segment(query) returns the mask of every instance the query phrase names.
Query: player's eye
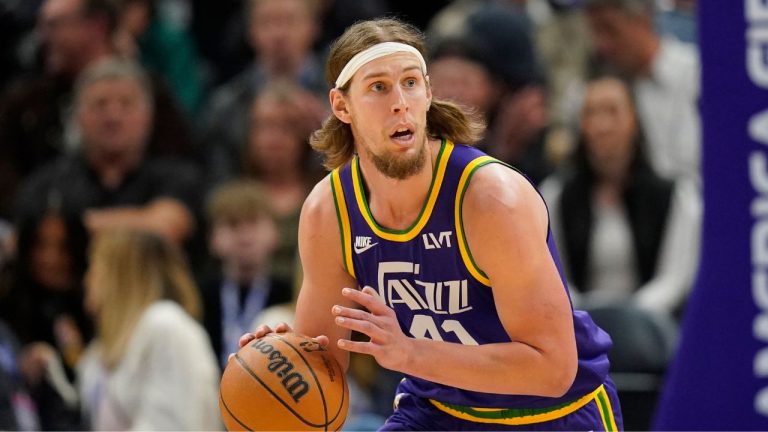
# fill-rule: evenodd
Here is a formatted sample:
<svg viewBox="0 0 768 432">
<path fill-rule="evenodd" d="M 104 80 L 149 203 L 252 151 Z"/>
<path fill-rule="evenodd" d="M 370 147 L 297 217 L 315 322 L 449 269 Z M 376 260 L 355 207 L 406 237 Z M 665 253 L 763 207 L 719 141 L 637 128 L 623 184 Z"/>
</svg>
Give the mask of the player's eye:
<svg viewBox="0 0 768 432">
<path fill-rule="evenodd" d="M 375 82 L 377 83 L 373 83 L 370 87 L 374 92 L 380 92 L 384 90 L 385 88 L 384 84 L 380 82 Z"/>
<path fill-rule="evenodd" d="M 408 87 L 415 87 L 417 82 L 416 79 L 412 78 L 405 80 L 405 86 Z"/>
</svg>

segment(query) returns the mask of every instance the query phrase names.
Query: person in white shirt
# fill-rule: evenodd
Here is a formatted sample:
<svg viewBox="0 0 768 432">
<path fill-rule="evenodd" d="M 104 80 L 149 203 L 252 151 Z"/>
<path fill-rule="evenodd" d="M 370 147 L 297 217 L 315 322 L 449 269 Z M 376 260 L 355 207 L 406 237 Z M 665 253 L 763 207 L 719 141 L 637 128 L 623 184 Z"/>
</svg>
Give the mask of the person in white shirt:
<svg viewBox="0 0 768 432">
<path fill-rule="evenodd" d="M 700 179 L 701 132 L 700 117 L 697 106 L 700 90 L 700 65 L 697 47 L 669 37 L 661 37 L 654 28 L 655 5 L 653 0 L 586 0 L 586 8 L 589 25 L 595 47 L 600 60 L 631 80 L 633 89 L 637 99 L 638 111 L 647 137 L 648 159 L 658 174 L 667 179 L 689 178 L 698 183 Z"/>
<path fill-rule="evenodd" d="M 203 327 L 196 320 L 201 313 L 199 296 L 180 250 L 156 235 L 139 231 L 109 231 L 97 236 L 92 250 L 90 266 L 86 275 L 86 308 L 96 317 L 97 337 L 79 364 L 79 381 L 81 404 L 92 430 L 222 430 L 218 407 L 219 372 L 215 357 Z"/>
</svg>

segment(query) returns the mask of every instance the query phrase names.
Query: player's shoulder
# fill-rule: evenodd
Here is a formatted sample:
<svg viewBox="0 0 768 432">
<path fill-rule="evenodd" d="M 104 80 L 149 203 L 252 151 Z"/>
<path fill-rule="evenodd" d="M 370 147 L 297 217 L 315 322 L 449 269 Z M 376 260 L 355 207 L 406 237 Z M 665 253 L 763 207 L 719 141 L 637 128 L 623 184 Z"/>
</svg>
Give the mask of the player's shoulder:
<svg viewBox="0 0 768 432">
<path fill-rule="evenodd" d="M 302 208 L 301 215 L 302 219 L 310 221 L 314 224 L 319 222 L 336 221 L 336 211 L 334 201 L 334 194 L 332 188 L 330 174 L 322 179 L 316 184 L 308 195 Z"/>
<path fill-rule="evenodd" d="M 474 208 L 489 210 L 497 206 L 507 207 L 513 209 L 522 205 L 529 205 L 534 201 L 539 202 L 541 198 L 532 183 L 518 171 L 500 163 L 490 163 L 479 168 L 472 176 L 464 198 L 465 206 L 468 205 Z"/>
<path fill-rule="evenodd" d="M 465 226 L 472 226 L 468 230 L 484 232 L 493 238 L 497 238 L 498 231 L 505 227 L 517 233 L 525 232 L 538 233 L 547 231 L 549 218 L 547 209 L 543 199 L 534 186 L 527 178 L 517 171 L 503 164 L 494 163 L 483 166 L 476 171 L 471 180 L 463 200 L 462 211 L 464 218 Z"/>
<path fill-rule="evenodd" d="M 306 199 L 302 208 L 299 226 L 299 247 L 306 274 L 310 262 L 328 263 L 342 256 L 341 245 L 341 227 L 334 199 L 330 174 L 317 183 Z"/>
</svg>

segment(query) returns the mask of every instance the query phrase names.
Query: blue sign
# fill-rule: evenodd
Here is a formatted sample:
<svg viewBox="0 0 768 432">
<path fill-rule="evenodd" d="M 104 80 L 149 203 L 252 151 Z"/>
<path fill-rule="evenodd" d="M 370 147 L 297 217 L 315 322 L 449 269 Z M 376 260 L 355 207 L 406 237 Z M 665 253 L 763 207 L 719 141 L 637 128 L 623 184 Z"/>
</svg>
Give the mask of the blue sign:
<svg viewBox="0 0 768 432">
<path fill-rule="evenodd" d="M 664 392 L 659 402 L 655 424 L 657 430 L 768 430 L 768 0 L 700 0 L 698 4 L 702 71 L 702 94 L 704 219 L 700 272 L 687 306 L 678 354 L 669 371 Z"/>
</svg>

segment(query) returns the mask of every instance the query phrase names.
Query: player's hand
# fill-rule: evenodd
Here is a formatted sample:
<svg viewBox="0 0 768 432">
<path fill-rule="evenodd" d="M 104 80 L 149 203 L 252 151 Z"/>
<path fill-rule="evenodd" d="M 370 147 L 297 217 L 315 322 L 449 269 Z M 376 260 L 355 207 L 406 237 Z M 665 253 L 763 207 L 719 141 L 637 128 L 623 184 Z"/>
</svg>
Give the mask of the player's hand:
<svg viewBox="0 0 768 432">
<path fill-rule="evenodd" d="M 369 337 L 371 341 L 363 342 L 339 339 L 337 343 L 340 348 L 348 351 L 371 355 L 383 368 L 404 372 L 403 367 L 407 364 L 407 360 L 411 338 L 405 336 L 400 327 L 393 309 L 384 304 L 384 303 L 373 288 L 366 286 L 361 291 L 345 287 L 342 291 L 342 295 L 366 308 L 367 311 L 336 305 L 332 308 L 332 312 L 335 317 L 335 323 L 341 327 L 362 333 Z"/>
<path fill-rule="evenodd" d="M 293 331 L 291 327 L 286 322 L 281 322 L 273 329 L 267 325 L 260 325 L 253 333 L 246 333 L 241 336 L 238 342 L 240 349 L 252 341 L 260 338 L 270 333 L 285 333 Z M 326 348 L 329 343 L 329 340 L 327 336 L 322 335 L 314 338 L 313 339 L 322 346 Z M 230 353 L 228 359 L 231 359 L 234 353 Z"/>
<path fill-rule="evenodd" d="M 274 327 L 274 331 L 269 325 L 262 325 L 258 326 L 256 330 L 251 333 L 247 333 L 241 336 L 239 340 L 239 345 L 241 348 L 250 342 L 254 340 L 262 337 L 270 333 L 284 333 L 292 331 L 291 327 L 287 323 L 283 322 Z"/>
</svg>

